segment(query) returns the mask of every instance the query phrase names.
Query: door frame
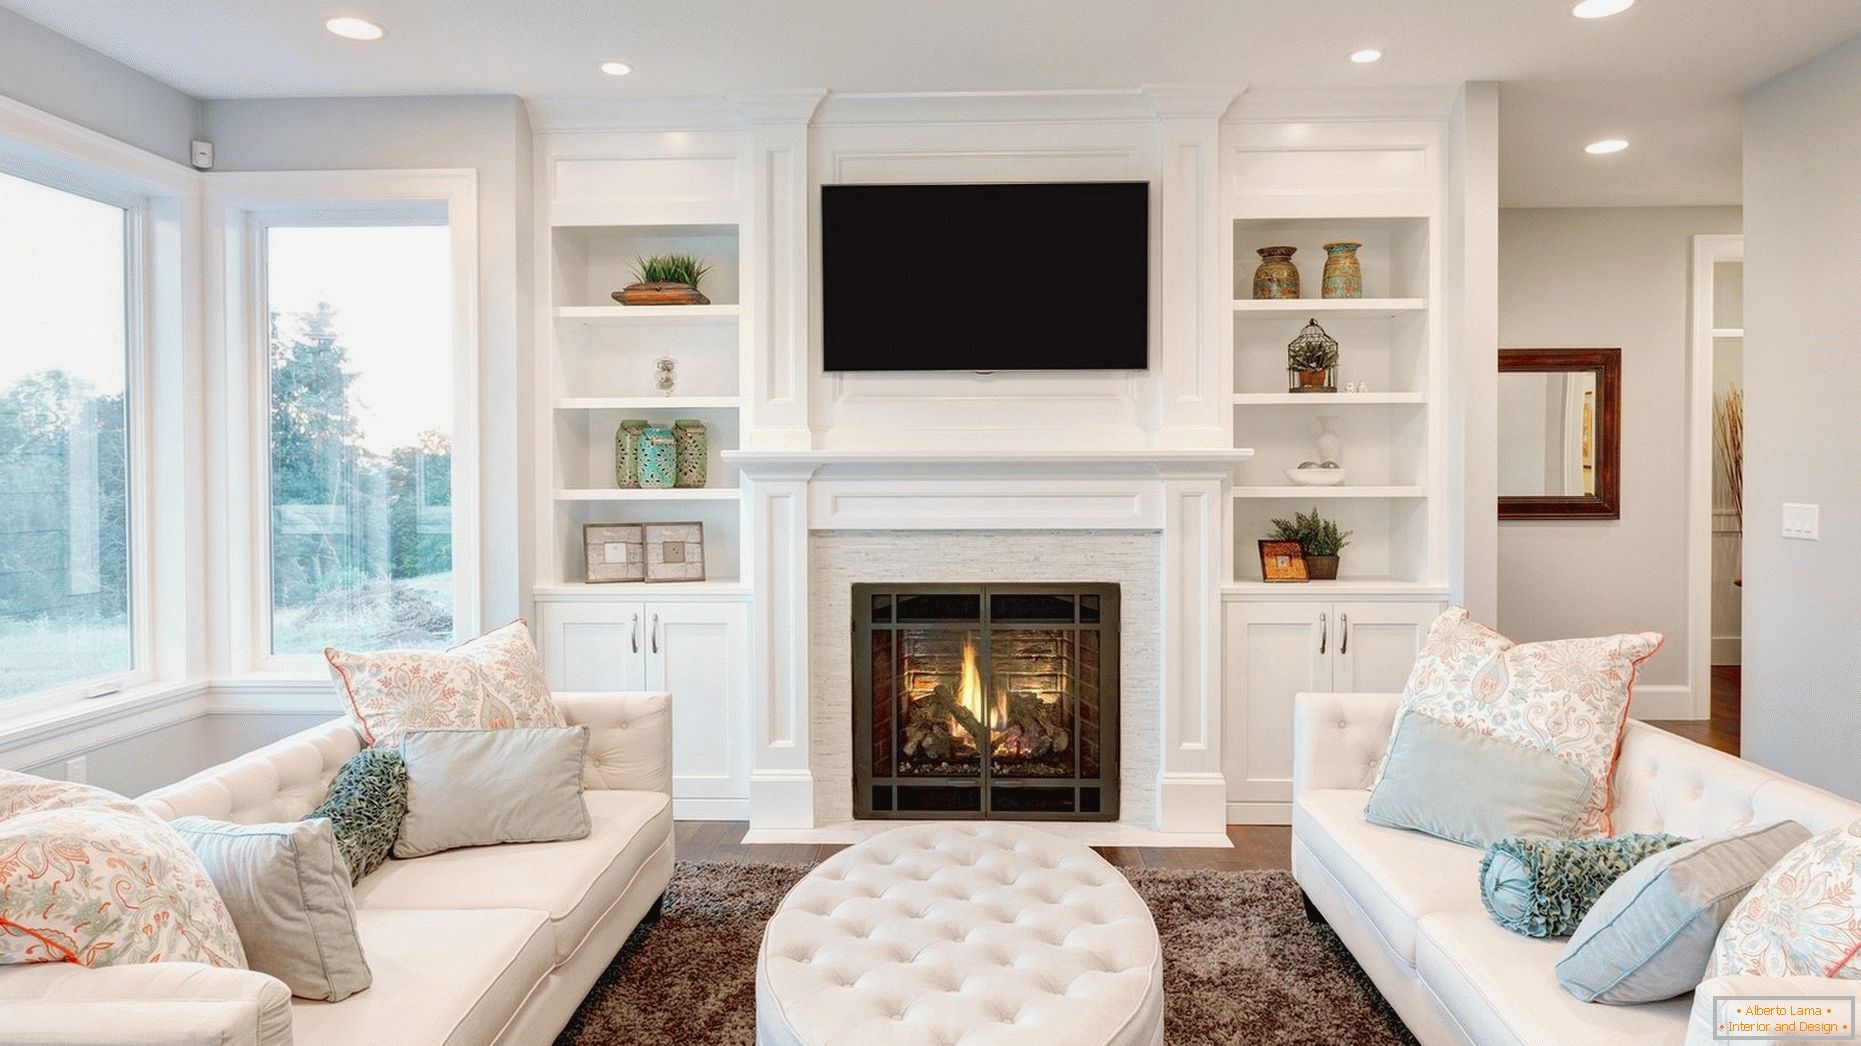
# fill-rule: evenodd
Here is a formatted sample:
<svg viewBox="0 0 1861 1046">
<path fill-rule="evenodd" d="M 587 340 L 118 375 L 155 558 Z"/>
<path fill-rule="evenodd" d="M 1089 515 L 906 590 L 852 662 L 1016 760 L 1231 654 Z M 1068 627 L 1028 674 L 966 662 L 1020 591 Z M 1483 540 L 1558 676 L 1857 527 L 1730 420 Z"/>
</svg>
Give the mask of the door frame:
<svg viewBox="0 0 1861 1046">
<path fill-rule="evenodd" d="M 1687 439 L 1687 522 L 1686 526 L 1688 669 L 1692 719 L 1709 720 L 1711 711 L 1712 492 L 1713 488 L 1714 420 L 1714 266 L 1721 261 L 1743 261 L 1744 236 L 1737 234 L 1695 234 L 1691 239 L 1691 286 L 1689 336 L 1690 344 Z"/>
</svg>

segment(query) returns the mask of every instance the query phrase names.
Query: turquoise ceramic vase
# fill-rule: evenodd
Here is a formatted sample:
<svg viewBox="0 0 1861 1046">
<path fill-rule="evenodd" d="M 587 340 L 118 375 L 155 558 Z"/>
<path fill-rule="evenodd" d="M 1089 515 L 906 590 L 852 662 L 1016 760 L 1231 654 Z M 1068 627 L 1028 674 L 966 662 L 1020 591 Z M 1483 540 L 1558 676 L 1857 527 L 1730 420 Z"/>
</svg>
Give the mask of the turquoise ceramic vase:
<svg viewBox="0 0 1861 1046">
<path fill-rule="evenodd" d="M 661 489 L 674 487 L 676 481 L 677 463 L 673 429 L 655 426 L 645 428 L 641 433 L 638 458 L 639 487 L 649 489 Z"/>
</svg>

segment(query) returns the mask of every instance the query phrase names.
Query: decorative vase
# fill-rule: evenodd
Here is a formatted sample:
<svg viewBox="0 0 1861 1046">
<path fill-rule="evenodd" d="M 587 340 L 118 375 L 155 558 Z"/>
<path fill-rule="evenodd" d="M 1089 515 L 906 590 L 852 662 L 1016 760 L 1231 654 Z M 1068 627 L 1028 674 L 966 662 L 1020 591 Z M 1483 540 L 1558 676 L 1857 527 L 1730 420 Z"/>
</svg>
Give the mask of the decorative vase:
<svg viewBox="0 0 1861 1046">
<path fill-rule="evenodd" d="M 655 386 L 662 396 L 671 396 L 676 386 L 677 377 L 676 372 L 676 360 L 668 356 L 658 358 L 654 361 L 655 369 Z"/>
<path fill-rule="evenodd" d="M 1340 241 L 1322 245 L 1327 254 L 1323 274 L 1322 297 L 1326 299 L 1357 299 L 1363 297 L 1363 287 L 1360 263 L 1355 252 L 1361 247 L 1361 243 Z"/>
<path fill-rule="evenodd" d="M 699 419 L 679 419 L 674 422 L 673 435 L 675 446 L 676 476 L 675 486 L 681 488 L 701 488 L 706 485 L 708 476 L 708 437 L 706 427 Z"/>
<path fill-rule="evenodd" d="M 641 432 L 638 459 L 639 487 L 650 489 L 672 488 L 676 482 L 677 460 L 673 429 L 651 425 Z"/>
<path fill-rule="evenodd" d="M 1300 297 L 1300 273 L 1290 257 L 1297 251 L 1295 246 L 1270 246 L 1257 249 L 1257 253 L 1262 259 L 1253 277 L 1253 298 L 1261 300 L 1272 299 L 1296 299 Z"/>
<path fill-rule="evenodd" d="M 1336 555 L 1324 556 L 1319 556 L 1307 554 L 1304 558 L 1308 579 L 1313 580 L 1335 580 L 1338 575 L 1340 557 Z"/>
<path fill-rule="evenodd" d="M 628 419 L 621 422 L 615 433 L 615 474 L 617 487 L 624 489 L 634 489 L 640 487 L 638 462 L 641 433 L 650 423 L 642 419 Z"/>
<path fill-rule="evenodd" d="M 1318 460 L 1322 464 L 1341 464 L 1341 440 L 1334 428 L 1336 415 L 1321 415 L 1316 419 L 1321 430 L 1317 441 Z"/>
</svg>

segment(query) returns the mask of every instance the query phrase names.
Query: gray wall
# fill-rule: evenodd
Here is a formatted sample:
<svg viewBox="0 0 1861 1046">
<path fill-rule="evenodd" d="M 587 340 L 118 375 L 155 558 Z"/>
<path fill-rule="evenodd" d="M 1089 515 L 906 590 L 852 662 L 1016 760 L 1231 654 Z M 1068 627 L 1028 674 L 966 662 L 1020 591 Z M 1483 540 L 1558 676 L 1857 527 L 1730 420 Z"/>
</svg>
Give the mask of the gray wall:
<svg viewBox="0 0 1861 1046">
<path fill-rule="evenodd" d="M 1751 89 L 1744 101 L 1746 463 L 1745 467 L 1743 744 L 1746 757 L 1848 796 L 1860 798 L 1861 678 L 1861 354 L 1856 343 L 1861 317 L 1861 36 Z M 1820 541 L 1785 540 L 1779 534 L 1784 502 L 1820 504 Z"/>
<path fill-rule="evenodd" d="M 1621 517 L 1614 521 L 1504 521 L 1499 526 L 1499 629 L 1520 642 L 1652 629 L 1668 638 L 1640 676 L 1642 686 L 1684 685 L 1687 673 L 1686 454 L 1690 236 L 1740 231 L 1740 213 L 1736 207 L 1503 209 L 1500 213 L 1499 308 L 1502 347 L 1620 347 L 1623 370 Z"/>
<path fill-rule="evenodd" d="M 221 714 L 205 715 L 73 754 L 85 760 L 85 781 L 131 797 L 180 780 L 207 767 L 231 759 L 283 737 L 334 718 L 334 714 L 284 713 L 276 714 Z M 66 779 L 66 756 L 44 764 L 23 768 L 27 772 L 54 779 Z"/>
<path fill-rule="evenodd" d="M 200 121 L 200 103 L 192 97 L 0 7 L 0 94 L 158 155 L 185 164 Z"/>
</svg>

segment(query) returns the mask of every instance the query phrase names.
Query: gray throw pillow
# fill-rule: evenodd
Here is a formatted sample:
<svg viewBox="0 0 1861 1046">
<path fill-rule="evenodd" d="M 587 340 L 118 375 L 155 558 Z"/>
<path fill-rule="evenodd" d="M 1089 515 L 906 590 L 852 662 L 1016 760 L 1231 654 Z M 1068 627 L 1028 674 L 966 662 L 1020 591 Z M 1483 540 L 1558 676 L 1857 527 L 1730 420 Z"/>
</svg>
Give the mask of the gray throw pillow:
<svg viewBox="0 0 1861 1046">
<path fill-rule="evenodd" d="M 1498 925 L 1527 937 L 1569 936 L 1610 885 L 1648 857 L 1691 841 L 1683 837 L 1663 834 L 1629 834 L 1603 839 L 1559 839 L 1511 837 L 1492 843 L 1482 861 L 1480 871 L 1482 903 Z"/>
<path fill-rule="evenodd" d="M 407 809 L 407 773 L 398 751 L 387 749 L 363 749 L 342 766 L 336 774 L 325 800 L 305 818 L 329 818 L 337 844 L 347 864 L 351 883 L 358 882 L 388 858 Z"/>
<path fill-rule="evenodd" d="M 1400 716 L 1382 774 L 1365 809 L 1364 818 L 1375 824 L 1417 831 L 1479 848 L 1509 836 L 1573 837 L 1592 783 L 1584 768 L 1547 752 L 1450 726 L 1423 714 L 1412 712 Z"/>
<path fill-rule="evenodd" d="M 1812 835 L 1802 824 L 1788 821 L 1747 828 L 1673 848 L 1641 862 L 1608 888 L 1583 920 L 1554 969 L 1559 983 L 1577 999 L 1614 1004 L 1634 1004 L 1668 999 L 1695 989 L 1703 978 L 1720 928 L 1751 887 L 1783 856 Z"/>
<path fill-rule="evenodd" d="M 399 750 L 408 772 L 409 802 L 392 854 L 397 858 L 411 858 L 468 846 L 585 838 L 592 827 L 581 789 L 588 731 L 586 726 L 562 728 L 528 728 L 493 730 L 412 730 L 403 735 Z"/>
<path fill-rule="evenodd" d="M 287 823 L 242 825 L 189 816 L 170 823 L 199 859 L 223 900 L 245 949 L 249 968 L 277 977 L 298 997 L 336 1002 L 370 986 L 372 979 L 357 932 L 349 871 L 336 845 L 330 823 L 322 819 Z"/>
</svg>

